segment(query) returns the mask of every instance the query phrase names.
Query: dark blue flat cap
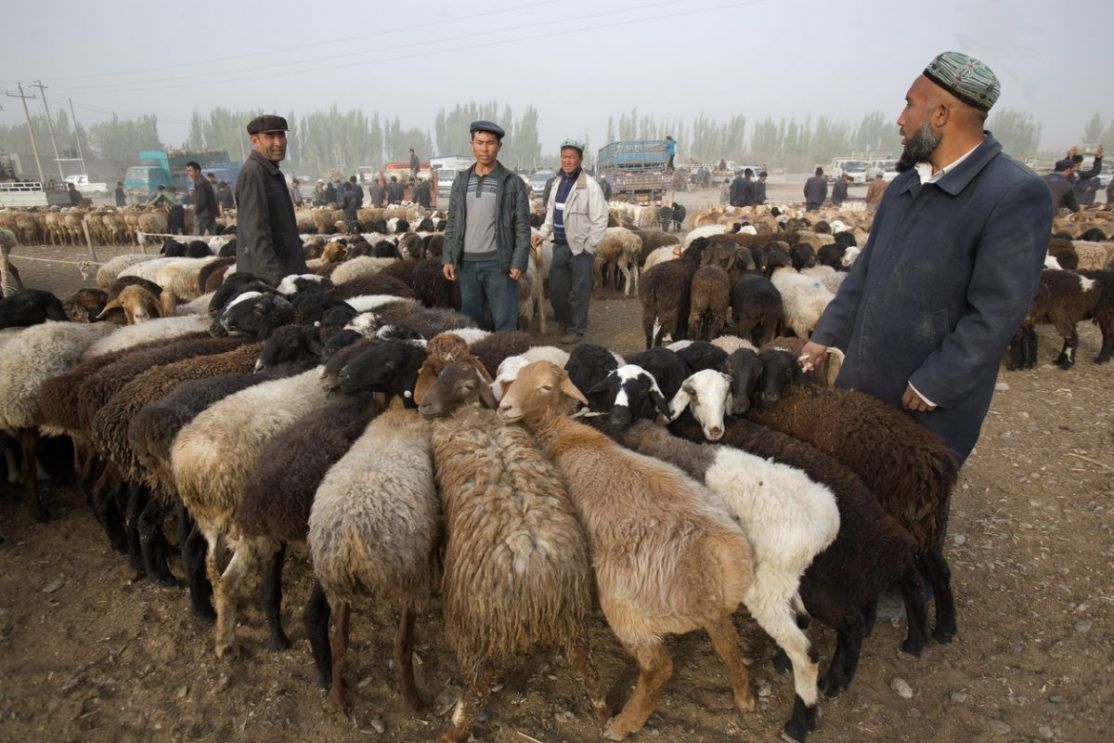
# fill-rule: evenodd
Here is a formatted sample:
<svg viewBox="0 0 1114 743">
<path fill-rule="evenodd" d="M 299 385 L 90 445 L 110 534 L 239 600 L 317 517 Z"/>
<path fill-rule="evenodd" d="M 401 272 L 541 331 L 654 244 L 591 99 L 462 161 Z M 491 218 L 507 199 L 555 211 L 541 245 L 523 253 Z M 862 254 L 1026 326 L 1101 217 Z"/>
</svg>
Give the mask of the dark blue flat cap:
<svg viewBox="0 0 1114 743">
<path fill-rule="evenodd" d="M 492 122 L 484 120 L 473 121 L 470 127 L 470 133 L 481 132 L 486 132 L 494 134 L 500 141 L 505 135 L 505 131 L 499 126 Z"/>
<path fill-rule="evenodd" d="M 263 132 L 282 131 L 288 131 L 287 120 L 283 117 L 275 115 L 261 115 L 252 120 L 247 126 L 247 133 L 252 134 Z"/>
</svg>

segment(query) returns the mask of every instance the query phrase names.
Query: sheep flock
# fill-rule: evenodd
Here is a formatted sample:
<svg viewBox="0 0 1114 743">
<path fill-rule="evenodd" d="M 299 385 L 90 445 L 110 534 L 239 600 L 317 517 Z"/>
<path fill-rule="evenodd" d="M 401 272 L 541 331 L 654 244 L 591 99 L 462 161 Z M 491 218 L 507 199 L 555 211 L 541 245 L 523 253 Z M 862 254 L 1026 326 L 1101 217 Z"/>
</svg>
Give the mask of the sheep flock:
<svg viewBox="0 0 1114 743">
<path fill-rule="evenodd" d="M 302 554 L 315 581 L 302 615 L 311 666 L 333 712 L 364 704 L 363 686 L 346 679 L 350 624 L 368 600 L 391 608 L 392 679 L 403 709 L 417 714 L 434 693 L 415 682 L 415 632 L 451 649 L 461 690 L 431 737 L 466 742 L 478 720 L 500 715 L 491 690 L 541 652 L 569 669 L 583 693 L 572 708 L 612 741 L 652 730 L 681 646 L 665 640 L 701 629 L 724 666 L 724 697 L 744 717 L 757 707 L 735 617 L 748 616 L 776 647 L 772 660 L 790 671 L 794 703 L 783 711 L 782 738 L 801 742 L 822 723 L 824 700 L 855 692 L 854 679 L 882 597 L 893 594 L 905 609 L 902 656 L 923 659 L 916 672 L 932 674 L 932 644 L 951 642 L 962 630 L 943 544 L 958 465 L 940 439 L 866 394 L 833 387 L 842 355 L 834 350 L 819 368 L 800 368 L 800 349 L 869 237 L 871 213 L 848 208 L 808 214 L 793 206 L 684 210 L 614 204 L 595 267 L 596 291 L 620 292 L 640 304 L 642 349 L 610 349 L 588 342 L 566 349 L 544 344 L 548 244 L 532 252 L 520 292 L 519 330 L 489 334 L 459 312 L 458 289 L 439 272 L 445 215 L 412 206 L 361 209 L 357 231 L 329 207 L 297 210 L 309 272 L 274 285 L 235 271 L 234 212 L 226 216 L 221 236 L 186 243 L 160 238 L 160 253 L 128 252 L 99 266 L 94 285 L 66 297 L 9 285 L 0 306 L 0 428 L 9 482 L 17 483 L 35 520 L 50 519 L 38 471 L 62 450 L 104 538 L 138 576 L 183 590 L 183 610 L 211 631 L 213 654 L 246 667 L 269 661 L 243 638 L 244 605 L 259 606 L 273 652 L 291 646 L 282 622 L 283 564 Z M 1055 362 L 1067 370 L 1076 362 L 1077 323 L 1090 320 L 1101 328 L 1100 365 L 1114 350 L 1114 213 L 1090 209 L 1056 220 L 1038 293 L 1006 356 L 1009 370 L 1036 364 L 1036 324 L 1050 324 L 1064 341 Z M 166 232 L 162 209 L 0 210 L 4 245 L 83 243 L 86 230 L 104 244 L 135 244 L 139 234 Z M 633 690 L 614 703 L 595 665 L 590 627 L 602 620 L 637 670 Z M 831 631 L 835 653 L 821 658 L 815 638 Z"/>
</svg>

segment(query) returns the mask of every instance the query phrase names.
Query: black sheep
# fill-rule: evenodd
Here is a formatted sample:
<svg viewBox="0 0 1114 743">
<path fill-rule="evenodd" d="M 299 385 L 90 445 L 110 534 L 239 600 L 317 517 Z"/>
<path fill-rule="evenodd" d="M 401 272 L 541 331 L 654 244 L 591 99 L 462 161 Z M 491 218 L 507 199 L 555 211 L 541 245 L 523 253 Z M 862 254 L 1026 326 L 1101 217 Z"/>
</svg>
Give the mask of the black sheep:
<svg viewBox="0 0 1114 743">
<path fill-rule="evenodd" d="M 19 327 L 27 327 L 42 323 L 48 320 L 63 322 L 69 320 L 60 299 L 48 291 L 29 289 L 25 289 L 14 293 L 0 300 L 0 328 Z"/>
</svg>

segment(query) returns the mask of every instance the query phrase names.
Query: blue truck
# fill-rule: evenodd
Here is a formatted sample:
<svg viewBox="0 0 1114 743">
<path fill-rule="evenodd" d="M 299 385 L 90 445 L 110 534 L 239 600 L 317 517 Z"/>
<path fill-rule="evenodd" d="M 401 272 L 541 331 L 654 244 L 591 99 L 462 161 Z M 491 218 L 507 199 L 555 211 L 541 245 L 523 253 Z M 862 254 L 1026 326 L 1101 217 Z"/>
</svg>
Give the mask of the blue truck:
<svg viewBox="0 0 1114 743">
<path fill-rule="evenodd" d="M 597 176 L 608 180 L 612 188 L 612 198 L 643 203 L 668 203 L 672 201 L 672 189 L 673 175 L 667 169 L 668 157 L 665 140 L 627 140 L 611 142 L 598 150 L 596 162 Z"/>
<path fill-rule="evenodd" d="M 226 150 L 201 150 L 197 151 L 179 150 L 166 151 L 146 150 L 138 153 L 140 164 L 127 168 L 124 181 L 125 189 L 134 201 L 144 201 L 156 192 L 159 186 L 174 187 L 183 193 L 193 188 L 186 172 L 186 164 L 194 160 L 200 165 L 203 174 L 214 173 L 217 180 L 234 184 L 242 164 L 231 162 Z"/>
</svg>

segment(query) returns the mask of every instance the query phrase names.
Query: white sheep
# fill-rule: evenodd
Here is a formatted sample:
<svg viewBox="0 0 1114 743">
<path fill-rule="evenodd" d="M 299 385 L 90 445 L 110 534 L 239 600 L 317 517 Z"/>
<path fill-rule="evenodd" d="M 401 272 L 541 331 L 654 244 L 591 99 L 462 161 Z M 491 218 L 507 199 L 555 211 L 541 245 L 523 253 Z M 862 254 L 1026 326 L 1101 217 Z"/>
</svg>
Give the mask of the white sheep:
<svg viewBox="0 0 1114 743">
<path fill-rule="evenodd" d="M 818 322 L 828 304 L 834 299 L 834 294 L 814 278 L 802 275 L 790 266 L 781 266 L 773 270 L 770 279 L 781 295 L 785 313 L 784 322 L 800 338 L 808 338 Z"/>
<path fill-rule="evenodd" d="M 395 646 L 394 671 L 406 707 L 415 711 L 421 704 L 413 681 L 411 638 L 416 606 L 424 603 L 431 590 L 431 562 L 438 538 L 439 520 L 430 449 L 430 425 L 413 410 L 404 410 L 397 398 L 390 408 L 374 419 L 344 457 L 331 467 L 316 491 L 309 519 L 308 544 L 314 572 L 334 611 L 332 678 L 329 706 L 338 710 L 344 707 L 343 669 L 352 601 L 369 595 L 380 601 L 394 600 L 400 607 L 400 624 Z"/>
<path fill-rule="evenodd" d="M 816 655 L 796 620 L 799 608 L 803 605 L 798 592 L 802 576 L 815 557 L 836 538 L 841 518 L 832 491 L 813 481 L 798 469 L 764 459 L 732 447 L 696 444 L 676 437 L 652 422 L 641 420 L 616 437 L 626 447 L 673 464 L 706 485 L 714 503 L 732 516 L 749 538 L 754 560 L 754 576 L 742 601 L 754 619 L 787 654 L 793 666 L 795 694 L 807 709 L 794 709 L 793 716 L 803 722 L 815 718 L 818 668 Z M 729 376 L 707 369 L 687 379 L 674 401 L 675 413 L 688 397 L 686 387 L 716 384 L 729 389 Z"/>
<path fill-rule="evenodd" d="M 233 515 L 245 481 L 267 443 L 283 428 L 309 412 L 325 405 L 328 398 L 319 381 L 319 371 L 315 368 L 292 377 L 265 382 L 222 399 L 199 414 L 179 431 L 171 451 L 171 467 L 176 488 L 183 502 L 194 517 L 209 546 L 206 564 L 218 617 L 215 630 L 215 649 L 218 656 L 235 650 L 234 635 L 237 598 L 236 591 L 253 568 L 251 550 L 238 550 L 222 573 L 218 563 L 233 523 Z"/>
<path fill-rule="evenodd" d="M 82 360 L 94 358 L 115 351 L 158 340 L 167 340 L 195 333 L 206 332 L 210 325 L 210 320 L 205 314 L 153 319 L 140 324 L 121 328 L 89 345 L 82 356 Z"/>
</svg>

